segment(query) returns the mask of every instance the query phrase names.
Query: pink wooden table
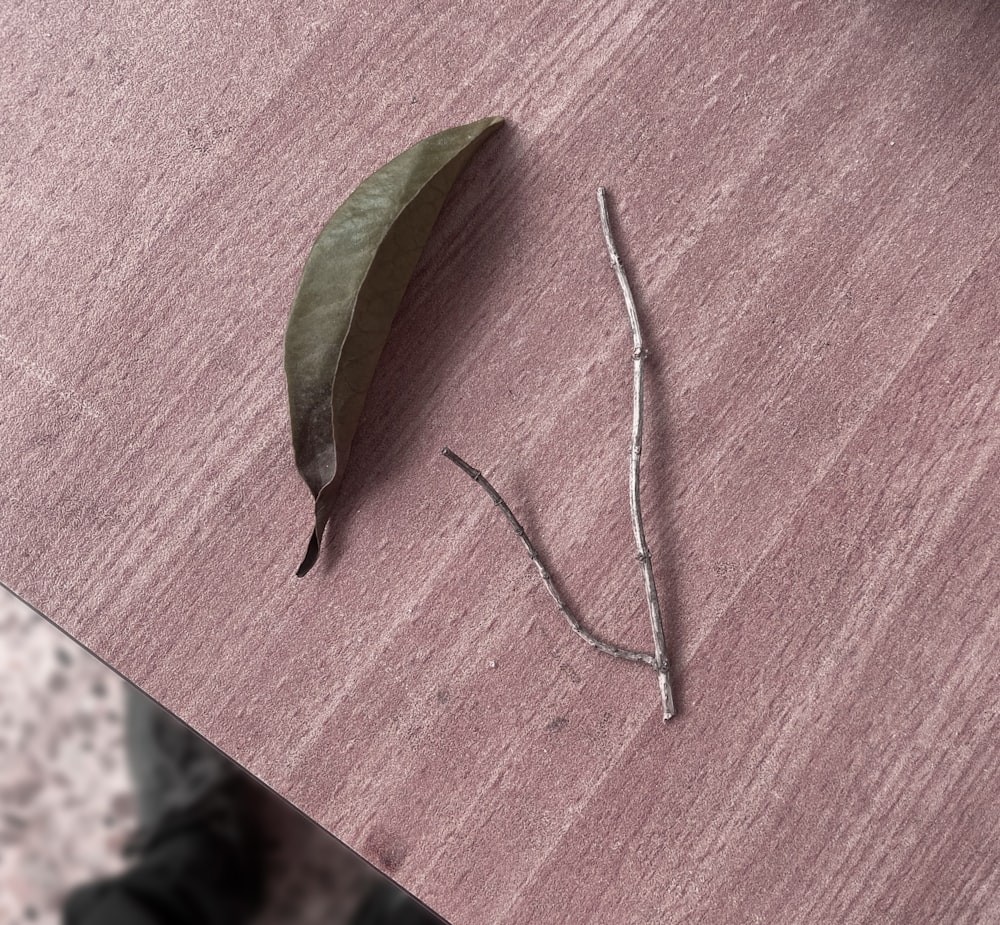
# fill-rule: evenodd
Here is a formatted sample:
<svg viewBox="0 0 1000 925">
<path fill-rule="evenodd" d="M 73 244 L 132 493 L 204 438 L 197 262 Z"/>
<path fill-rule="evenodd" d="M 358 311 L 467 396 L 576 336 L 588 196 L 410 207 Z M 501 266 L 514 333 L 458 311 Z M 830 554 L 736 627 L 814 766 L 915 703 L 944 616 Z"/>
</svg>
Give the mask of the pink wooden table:
<svg viewBox="0 0 1000 925">
<path fill-rule="evenodd" d="M 4 259 L 0 267 L 0 579 L 454 923 L 988 922 L 1000 920 L 998 728 L 1000 461 L 1000 249 L 1000 8 L 977 2 L 689 3 L 268 4 L 260 15 L 181 3 L 123 3 L 110 10 L 32 0 L 0 10 L 0 227 Z M 351 462 L 330 548 L 307 579 L 292 577 L 309 529 L 310 500 L 292 465 L 282 366 L 283 328 L 304 256 L 320 224 L 364 176 L 420 136 L 495 112 L 511 123 L 481 151 L 444 212 L 385 351 Z M 485 469 L 525 521 L 589 625 L 632 646 L 649 648 L 649 630 L 631 546 L 625 488 L 630 378 L 628 327 L 597 227 L 594 189 L 608 184 L 653 355 L 644 474 L 649 539 L 669 621 L 681 716 L 663 725 L 653 674 L 594 654 L 568 632 L 516 541 L 475 487 L 438 455 L 446 443 Z"/>
</svg>

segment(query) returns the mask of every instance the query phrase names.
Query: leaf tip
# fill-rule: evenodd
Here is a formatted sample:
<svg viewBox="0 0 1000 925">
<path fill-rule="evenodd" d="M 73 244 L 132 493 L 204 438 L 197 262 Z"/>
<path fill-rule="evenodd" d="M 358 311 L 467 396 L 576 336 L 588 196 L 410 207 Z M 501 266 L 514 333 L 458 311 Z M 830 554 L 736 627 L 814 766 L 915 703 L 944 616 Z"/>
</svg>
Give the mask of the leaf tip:
<svg viewBox="0 0 1000 925">
<path fill-rule="evenodd" d="M 485 139 L 485 138 L 491 135 L 506 123 L 506 119 L 502 116 L 493 115 L 485 117 L 472 125 L 479 127 L 477 133 Z"/>
</svg>

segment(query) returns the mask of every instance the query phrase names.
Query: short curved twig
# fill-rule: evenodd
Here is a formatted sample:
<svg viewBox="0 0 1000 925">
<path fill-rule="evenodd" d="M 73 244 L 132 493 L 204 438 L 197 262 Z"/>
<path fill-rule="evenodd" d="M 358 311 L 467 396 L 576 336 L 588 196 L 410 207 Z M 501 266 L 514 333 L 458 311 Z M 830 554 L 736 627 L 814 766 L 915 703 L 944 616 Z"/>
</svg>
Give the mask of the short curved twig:
<svg viewBox="0 0 1000 925">
<path fill-rule="evenodd" d="M 639 662 L 657 669 L 657 660 L 652 654 L 625 649 L 600 638 L 585 628 L 568 608 L 558 591 L 551 575 L 524 529 L 502 497 L 481 472 L 473 467 L 449 448 L 444 448 L 441 453 L 462 470 L 485 491 L 504 514 L 515 533 L 522 542 L 535 565 L 547 589 L 574 632 L 587 643 L 605 654 L 631 662 Z"/>
</svg>

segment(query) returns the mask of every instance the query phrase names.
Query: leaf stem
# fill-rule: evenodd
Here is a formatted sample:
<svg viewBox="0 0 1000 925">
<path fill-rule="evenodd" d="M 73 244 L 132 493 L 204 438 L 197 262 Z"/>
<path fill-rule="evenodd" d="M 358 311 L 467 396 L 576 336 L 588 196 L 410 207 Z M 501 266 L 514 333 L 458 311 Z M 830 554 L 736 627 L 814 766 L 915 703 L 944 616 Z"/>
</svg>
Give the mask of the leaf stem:
<svg viewBox="0 0 1000 925">
<path fill-rule="evenodd" d="M 643 663 L 659 671 L 656 657 L 647 653 L 625 649 L 603 639 L 586 629 L 568 608 L 555 585 L 554 580 L 522 526 L 500 494 L 480 472 L 447 447 L 442 450 L 442 454 L 462 470 L 487 493 L 495 505 L 500 508 L 517 537 L 521 540 L 547 589 L 574 632 L 587 643 L 605 654 L 628 661 Z"/>
<path fill-rule="evenodd" d="M 602 228 L 611 264 L 615 272 L 624 297 L 633 339 L 633 400 L 632 437 L 630 450 L 629 493 L 631 516 L 638 561 L 641 565 L 650 618 L 663 711 L 664 721 L 676 714 L 661 613 L 649 550 L 644 531 L 639 489 L 644 407 L 644 368 L 647 352 L 644 345 L 634 298 L 622 261 L 617 251 L 611 230 L 605 187 L 599 187 L 597 194 Z"/>
</svg>

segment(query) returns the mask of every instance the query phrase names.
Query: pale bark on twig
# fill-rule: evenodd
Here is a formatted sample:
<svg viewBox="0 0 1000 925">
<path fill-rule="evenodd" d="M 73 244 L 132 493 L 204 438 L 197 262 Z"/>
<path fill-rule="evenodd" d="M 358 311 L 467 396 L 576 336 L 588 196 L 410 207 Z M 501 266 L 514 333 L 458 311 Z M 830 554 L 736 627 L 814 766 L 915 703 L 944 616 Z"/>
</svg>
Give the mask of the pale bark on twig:
<svg viewBox="0 0 1000 925">
<path fill-rule="evenodd" d="M 644 346 L 634 298 L 611 232 L 605 191 L 602 187 L 597 190 L 601 224 L 609 256 L 624 296 L 633 340 L 633 400 L 632 437 L 630 446 L 629 501 L 637 558 L 641 565 L 654 643 L 654 654 L 628 650 L 602 639 L 586 629 L 567 607 L 556 587 L 552 577 L 520 523 L 502 497 L 481 473 L 448 448 L 442 454 L 479 484 L 502 511 L 534 563 L 547 589 L 574 632 L 590 645 L 604 653 L 628 661 L 642 663 L 656 670 L 658 675 L 664 721 L 676 714 L 662 619 L 648 545 L 644 534 L 639 488 L 643 419 L 644 366 L 647 353 Z"/>
<path fill-rule="evenodd" d="M 664 720 L 671 718 L 676 712 L 674 702 L 662 619 L 650 554 L 644 531 L 640 498 L 640 469 L 643 428 L 644 394 L 644 369 L 647 352 L 644 345 L 634 297 L 611 231 L 605 188 L 599 187 L 598 198 L 601 224 L 611 264 L 615 271 L 625 301 L 633 339 L 633 410 L 629 478 L 629 491 L 630 507 L 637 557 L 641 565 L 656 656 Z"/>
</svg>

